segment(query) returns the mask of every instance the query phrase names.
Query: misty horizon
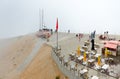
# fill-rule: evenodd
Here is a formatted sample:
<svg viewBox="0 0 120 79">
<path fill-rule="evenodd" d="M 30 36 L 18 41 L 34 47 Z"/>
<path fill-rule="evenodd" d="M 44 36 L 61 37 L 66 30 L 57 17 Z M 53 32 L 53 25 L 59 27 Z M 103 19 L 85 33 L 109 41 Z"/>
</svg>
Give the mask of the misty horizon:
<svg viewBox="0 0 120 79">
<path fill-rule="evenodd" d="M 66 32 L 69 30 L 73 33 L 90 33 L 95 30 L 97 34 L 103 34 L 105 30 L 106 31 L 109 31 L 110 34 L 120 34 L 120 30 L 119 32 L 120 26 L 120 21 L 119 23 L 120 17 L 120 1 L 118 0 L 112 1 L 114 0 L 97 0 L 99 1 L 93 0 L 49 0 L 43 0 L 45 1 L 39 0 L 17 0 L 19 1 L 13 0 L 2 0 L 0 4 L 0 27 L 0 38 L 5 38 L 17 36 L 35 32 L 39 30 L 40 26 L 40 18 L 41 18 L 39 9 L 43 9 L 44 11 L 44 23 L 48 28 L 55 29 L 56 21 L 56 20 L 58 16 L 59 31 L 62 32 Z"/>
</svg>

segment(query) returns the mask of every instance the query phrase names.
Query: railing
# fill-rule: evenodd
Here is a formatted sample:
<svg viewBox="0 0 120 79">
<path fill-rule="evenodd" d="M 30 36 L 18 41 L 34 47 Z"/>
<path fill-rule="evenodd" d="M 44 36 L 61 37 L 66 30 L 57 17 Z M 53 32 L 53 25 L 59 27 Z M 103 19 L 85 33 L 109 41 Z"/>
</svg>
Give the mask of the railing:
<svg viewBox="0 0 120 79">
<path fill-rule="evenodd" d="M 55 62 L 56 62 L 56 64 L 57 64 L 58 68 L 61 70 L 61 72 L 69 78 L 69 79 L 83 79 L 81 76 L 79 76 L 78 71 L 71 71 L 69 68 L 63 65 L 59 59 L 59 56 L 57 56 L 57 54 L 53 51 L 51 52 L 51 55 Z M 89 74 L 97 75 L 100 79 L 117 79 L 113 77 L 111 77 L 103 73 L 99 72 L 95 70 L 90 68 L 88 68 L 89 69 Z M 79 64 L 81 68 L 84 67 L 83 65 Z M 88 79 L 90 79 L 89 77 Z M 93 73 L 94 73 L 94 74 Z M 89 76 L 90 77 L 90 76 Z"/>
<path fill-rule="evenodd" d="M 55 52 L 52 51 L 51 55 L 54 60 L 56 63 L 58 67 L 61 71 L 61 72 L 67 76 L 68 77 L 70 78 L 68 79 L 83 79 L 81 78 L 80 78 L 74 74 L 75 73 L 69 70 L 62 64 L 60 62 L 58 57 L 55 53 Z"/>
</svg>

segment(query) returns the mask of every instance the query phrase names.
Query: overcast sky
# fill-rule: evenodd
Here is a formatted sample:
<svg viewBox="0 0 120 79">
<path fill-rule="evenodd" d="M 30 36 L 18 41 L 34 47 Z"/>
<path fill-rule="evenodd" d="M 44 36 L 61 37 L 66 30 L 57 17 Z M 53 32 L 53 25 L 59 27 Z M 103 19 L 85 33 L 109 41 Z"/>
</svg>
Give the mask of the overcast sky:
<svg viewBox="0 0 120 79">
<path fill-rule="evenodd" d="M 59 24 L 59 31 L 66 31 L 70 28 L 71 32 L 77 32 L 89 33 L 93 31 L 94 30 L 96 30 L 97 33 L 102 33 L 105 31 L 109 31 L 109 33 L 116 34 L 120 34 L 120 30 L 119 32 L 120 26 L 120 0 L 0 0 L 0 38 L 12 37 L 14 36 L 21 35 L 29 33 L 35 32 L 39 29 L 40 23 L 39 8 L 42 9 L 43 7 L 44 11 L 44 24 L 49 28 L 55 29 L 56 19 L 58 16 Z"/>
</svg>

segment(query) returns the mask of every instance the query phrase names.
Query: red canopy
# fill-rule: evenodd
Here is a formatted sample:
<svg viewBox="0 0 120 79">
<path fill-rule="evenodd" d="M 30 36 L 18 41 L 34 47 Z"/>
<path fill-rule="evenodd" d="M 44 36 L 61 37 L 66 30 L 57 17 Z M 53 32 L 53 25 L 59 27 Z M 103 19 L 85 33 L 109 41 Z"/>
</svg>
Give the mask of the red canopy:
<svg viewBox="0 0 120 79">
<path fill-rule="evenodd" d="M 117 48 L 117 44 L 106 43 L 104 46 L 106 48 L 108 48 L 116 50 Z"/>
<path fill-rule="evenodd" d="M 120 42 L 118 41 L 111 41 L 113 40 L 109 41 L 109 43 L 114 44 L 120 45 Z"/>
<path fill-rule="evenodd" d="M 111 44 L 115 44 L 120 45 L 120 42 L 118 41 L 110 40 L 112 41 L 104 41 L 104 43 L 106 43 L 107 45 L 107 43 Z"/>
</svg>

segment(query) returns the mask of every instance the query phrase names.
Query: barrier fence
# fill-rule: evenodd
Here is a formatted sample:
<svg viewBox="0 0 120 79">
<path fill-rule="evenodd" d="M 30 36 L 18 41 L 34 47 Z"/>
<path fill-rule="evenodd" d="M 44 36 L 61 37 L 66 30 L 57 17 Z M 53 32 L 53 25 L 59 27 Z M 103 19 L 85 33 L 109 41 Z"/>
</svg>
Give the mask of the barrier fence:
<svg viewBox="0 0 120 79">
<path fill-rule="evenodd" d="M 70 79 L 83 79 L 80 75 L 79 77 L 78 71 L 73 71 L 69 69 L 71 68 L 64 66 L 64 63 L 63 65 L 59 59 L 59 55 L 58 57 L 54 50 L 51 52 L 51 55 L 58 67 L 64 75 L 65 75 Z M 90 68 L 87 69 L 89 69 L 88 74 L 88 75 L 92 74 L 97 76 L 100 78 L 98 79 L 118 79 L 114 77 L 112 77 L 110 76 L 103 73 L 102 73 Z M 81 69 L 82 67 L 86 67 L 80 64 Z M 92 79 L 90 77 L 90 75 L 88 79 Z M 93 73 L 94 73 L 95 74 L 93 74 Z"/>
</svg>

